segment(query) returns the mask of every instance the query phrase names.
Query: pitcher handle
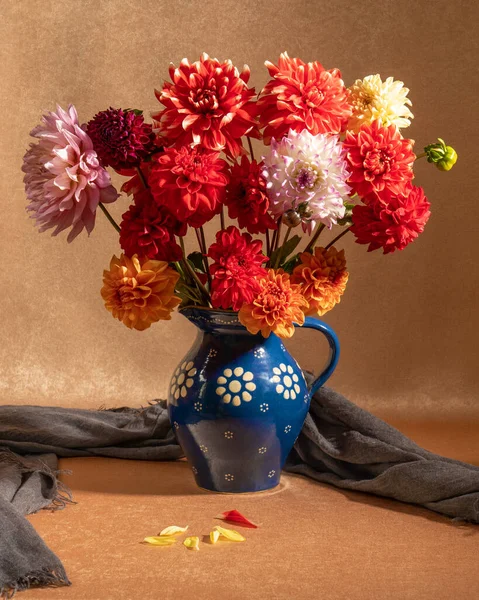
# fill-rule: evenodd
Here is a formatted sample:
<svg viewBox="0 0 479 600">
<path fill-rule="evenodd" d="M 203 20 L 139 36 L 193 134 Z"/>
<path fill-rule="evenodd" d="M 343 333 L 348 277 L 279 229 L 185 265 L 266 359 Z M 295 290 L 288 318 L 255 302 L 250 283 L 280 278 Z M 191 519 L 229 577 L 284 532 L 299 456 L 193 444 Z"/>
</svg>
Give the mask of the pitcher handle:
<svg viewBox="0 0 479 600">
<path fill-rule="evenodd" d="M 326 338 L 329 344 L 330 350 L 328 361 L 325 368 L 313 381 L 310 385 L 309 388 L 311 396 L 329 379 L 337 365 L 339 359 L 340 349 L 339 341 L 335 333 L 332 328 L 321 320 L 311 317 L 306 317 L 302 327 L 314 329 L 320 331 Z M 301 326 L 295 324 L 296 328 Z"/>
</svg>

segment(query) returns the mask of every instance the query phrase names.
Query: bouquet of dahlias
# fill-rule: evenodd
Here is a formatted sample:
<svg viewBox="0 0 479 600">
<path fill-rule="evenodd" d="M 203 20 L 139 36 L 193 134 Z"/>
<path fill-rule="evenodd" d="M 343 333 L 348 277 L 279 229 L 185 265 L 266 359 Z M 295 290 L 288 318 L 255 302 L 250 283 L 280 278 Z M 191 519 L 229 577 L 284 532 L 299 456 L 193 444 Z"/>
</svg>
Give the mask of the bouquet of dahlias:
<svg viewBox="0 0 479 600">
<path fill-rule="evenodd" d="M 458 155 L 441 140 L 426 146 L 421 154 L 415 155 L 412 141 L 401 134 L 413 117 L 407 88 L 399 81 L 373 74 L 345 88 L 339 69 L 326 70 L 319 62 L 305 63 L 284 53 L 276 65 L 266 61 L 270 79 L 258 96 L 248 84 L 250 73 L 246 65 L 241 72 L 228 60 L 222 63 L 203 54 L 198 62 L 170 66 L 170 78 L 155 95 L 162 106 L 147 124 L 141 110 L 108 108 L 81 126 L 74 106 L 46 114 L 31 134 L 38 141 L 25 153 L 23 169 L 29 209 L 41 231 L 53 228 L 53 235 L 69 228 L 68 242 L 83 231 L 92 232 L 98 206 L 118 232 L 122 254 L 112 258 L 101 292 L 106 308 L 129 328 L 146 329 L 155 321 L 169 319 L 175 307 L 199 306 L 238 311 L 240 321 L 252 334 L 291 336 L 307 315 L 323 315 L 340 301 L 348 279 L 345 255 L 335 244 L 349 232 L 370 251 L 382 248 L 385 254 L 403 249 L 423 231 L 431 210 L 422 188 L 412 184 L 414 162 L 424 156 L 441 170 L 450 170 Z M 105 207 L 120 196 L 111 184 L 108 166 L 127 179 L 120 190 L 132 200 L 119 226 Z M 215 240 L 206 241 L 203 225 L 215 218 L 219 226 Z M 196 233 L 197 250 L 185 249 L 185 236 L 190 228 Z M 252 138 L 265 144 L 258 158 L 254 158 Z M 340 231 L 325 244 L 321 237 L 334 228 Z M 303 251 L 298 251 L 304 236 Z"/>
</svg>

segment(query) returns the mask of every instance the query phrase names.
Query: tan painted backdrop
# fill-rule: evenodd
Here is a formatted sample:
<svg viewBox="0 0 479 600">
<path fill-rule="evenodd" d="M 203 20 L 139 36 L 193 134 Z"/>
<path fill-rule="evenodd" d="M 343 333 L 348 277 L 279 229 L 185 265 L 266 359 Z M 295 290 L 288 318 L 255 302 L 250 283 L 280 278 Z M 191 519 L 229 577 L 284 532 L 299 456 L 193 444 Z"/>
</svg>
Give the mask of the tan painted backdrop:
<svg viewBox="0 0 479 600">
<path fill-rule="evenodd" d="M 433 216 L 420 239 L 404 251 L 385 257 L 377 252 L 369 254 L 349 238 L 345 242 L 351 276 L 343 302 L 325 318 L 336 330 L 342 342 L 342 358 L 331 384 L 357 402 L 384 415 L 398 413 L 405 418 L 478 416 L 479 412 L 478 325 L 478 263 L 479 199 L 478 154 L 479 120 L 477 111 L 478 73 L 478 5 L 472 1 L 365 0 L 359 2 L 336 0 L 217 1 L 111 0 L 1 0 L 1 10 L 1 218 L 0 223 L 1 289 L 0 401 L 94 407 L 144 403 L 153 397 L 164 397 L 171 370 L 192 342 L 195 329 L 180 316 L 142 333 L 127 330 L 104 310 L 99 293 L 102 271 L 118 248 L 117 235 L 101 215 L 90 239 L 83 235 L 68 246 L 65 239 L 37 233 L 27 216 L 20 167 L 29 132 L 45 109 L 74 102 L 83 121 L 107 106 L 142 108 L 149 113 L 159 107 L 152 91 L 167 77 L 168 62 L 197 58 L 202 51 L 252 67 L 252 83 L 259 89 L 266 81 L 265 59 L 276 60 L 283 49 L 307 61 L 319 60 L 328 68 L 339 67 L 348 86 L 355 78 L 376 72 L 403 80 L 411 90 L 415 120 L 407 133 L 420 147 L 440 135 L 456 147 L 461 160 L 453 171 L 445 175 L 423 161 L 417 167 L 417 182 L 424 186 L 433 204 Z M 310 368 L 324 361 L 324 349 L 313 333 L 299 332 L 289 345 L 300 362 Z M 127 200 L 119 200 L 113 211 L 118 218 L 126 208 Z"/>
</svg>

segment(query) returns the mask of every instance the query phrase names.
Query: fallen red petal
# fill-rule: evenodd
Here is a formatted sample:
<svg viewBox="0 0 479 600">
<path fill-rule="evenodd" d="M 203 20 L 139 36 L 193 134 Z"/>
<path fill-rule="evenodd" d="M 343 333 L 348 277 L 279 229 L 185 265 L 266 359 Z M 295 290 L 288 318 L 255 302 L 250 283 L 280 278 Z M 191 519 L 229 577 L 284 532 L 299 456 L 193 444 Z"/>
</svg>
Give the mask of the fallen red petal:
<svg viewBox="0 0 479 600">
<path fill-rule="evenodd" d="M 220 514 L 216 518 L 229 522 L 241 525 L 245 527 L 254 528 L 258 528 L 258 525 L 254 523 L 241 514 L 238 510 L 231 510 Z"/>
</svg>

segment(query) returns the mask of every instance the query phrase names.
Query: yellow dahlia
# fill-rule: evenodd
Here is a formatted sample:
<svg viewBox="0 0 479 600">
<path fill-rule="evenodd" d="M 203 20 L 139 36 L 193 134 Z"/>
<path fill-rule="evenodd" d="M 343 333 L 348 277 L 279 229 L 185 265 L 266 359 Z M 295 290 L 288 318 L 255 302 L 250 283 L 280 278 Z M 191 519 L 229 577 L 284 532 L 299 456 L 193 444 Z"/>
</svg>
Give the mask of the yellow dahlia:
<svg viewBox="0 0 479 600">
<path fill-rule="evenodd" d="M 404 87 L 403 82 L 395 80 L 390 76 L 383 82 L 379 74 L 366 76 L 363 80 L 358 79 L 349 89 L 349 102 L 352 109 L 352 113 L 349 119 L 347 129 L 356 133 L 363 124 L 370 124 L 377 119 L 385 127 L 392 124 L 399 128 L 409 127 L 413 115 L 407 106 L 413 105 L 407 97 L 409 89 Z"/>
<path fill-rule="evenodd" d="M 243 305 L 239 312 L 239 320 L 247 329 L 251 333 L 256 335 L 259 331 L 266 339 L 272 332 L 285 339 L 291 337 L 294 332 L 294 322 L 301 326 L 304 322 L 304 311 L 308 309 L 308 304 L 301 292 L 299 285 L 293 285 L 290 280 L 290 276 L 282 270 L 268 269 L 267 274 L 259 279 L 260 290 L 250 304 Z"/>
<path fill-rule="evenodd" d="M 291 280 L 295 284 L 300 286 L 301 292 L 310 305 L 304 314 L 309 315 L 317 314 L 322 316 L 340 302 L 340 297 L 344 293 L 349 274 L 346 269 L 346 262 L 343 249 L 339 252 L 333 247 L 327 249 L 316 247 L 313 255 L 308 252 L 302 253 L 300 257 L 301 263 L 294 269 Z"/>
<path fill-rule="evenodd" d="M 168 262 L 155 260 L 141 259 L 136 254 L 131 258 L 121 254 L 120 258 L 113 256 L 110 265 L 110 269 L 104 271 L 103 284 L 101 294 L 105 302 L 105 306 L 112 314 L 116 318 L 124 323 L 127 327 L 142 330 L 149 328 L 152 323 L 161 320 L 170 320 L 172 310 L 182 301 L 174 293 L 179 274 L 168 266 Z"/>
</svg>

